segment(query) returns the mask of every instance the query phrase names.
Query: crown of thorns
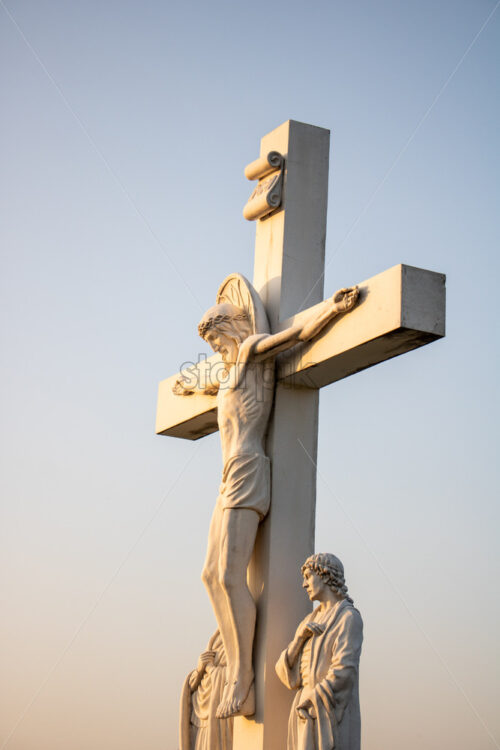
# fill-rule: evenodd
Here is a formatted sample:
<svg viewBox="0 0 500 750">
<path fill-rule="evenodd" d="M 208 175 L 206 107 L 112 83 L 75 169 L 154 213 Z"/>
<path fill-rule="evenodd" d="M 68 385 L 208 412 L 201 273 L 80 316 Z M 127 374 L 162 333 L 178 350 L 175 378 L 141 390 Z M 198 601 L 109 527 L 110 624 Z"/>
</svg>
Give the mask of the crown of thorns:
<svg viewBox="0 0 500 750">
<path fill-rule="evenodd" d="M 237 320 L 248 320 L 250 316 L 245 312 L 241 312 L 233 315 L 225 314 L 218 314 L 201 321 L 198 326 L 199 335 L 204 338 L 209 330 L 224 322 L 229 322 Z"/>
</svg>

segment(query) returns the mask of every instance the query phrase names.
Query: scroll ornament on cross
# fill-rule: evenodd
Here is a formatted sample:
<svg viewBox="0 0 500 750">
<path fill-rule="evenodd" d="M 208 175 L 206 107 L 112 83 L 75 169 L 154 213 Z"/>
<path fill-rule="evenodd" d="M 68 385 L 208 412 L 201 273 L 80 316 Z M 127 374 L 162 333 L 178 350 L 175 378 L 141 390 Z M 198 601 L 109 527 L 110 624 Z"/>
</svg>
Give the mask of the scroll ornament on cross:
<svg viewBox="0 0 500 750">
<path fill-rule="evenodd" d="M 244 218 L 250 221 L 263 218 L 280 207 L 282 199 L 284 165 L 285 161 L 284 157 L 277 151 L 271 151 L 265 156 L 261 157 L 250 164 L 245 169 L 245 176 L 250 180 L 259 180 L 243 211 Z"/>
</svg>

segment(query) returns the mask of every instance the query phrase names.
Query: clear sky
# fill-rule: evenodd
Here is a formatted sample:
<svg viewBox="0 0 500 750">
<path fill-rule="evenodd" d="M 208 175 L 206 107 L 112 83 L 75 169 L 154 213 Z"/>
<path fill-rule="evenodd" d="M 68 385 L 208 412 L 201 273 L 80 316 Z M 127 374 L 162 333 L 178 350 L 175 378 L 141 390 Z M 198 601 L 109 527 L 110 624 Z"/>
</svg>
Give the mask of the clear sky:
<svg viewBox="0 0 500 750">
<path fill-rule="evenodd" d="M 250 191 L 242 169 L 258 155 L 260 137 L 290 117 L 332 129 L 325 292 L 361 281 L 401 261 L 448 274 L 448 338 L 323 389 L 320 408 L 317 550 L 336 552 L 344 562 L 350 591 L 366 622 L 361 675 L 364 750 L 490 750 L 500 747 L 499 664 L 498 424 L 498 173 L 500 8 L 495 0 L 346 2 L 342 0 L 223 2 L 0 0 L 2 211 L 2 365 L 1 681 L 0 748 L 17 750 L 176 750 L 178 692 L 215 625 L 200 577 L 209 519 L 218 486 L 221 463 L 217 434 L 197 443 L 154 436 L 157 383 L 205 348 L 195 329 L 223 277 L 235 270 L 252 277 L 254 229 L 240 214 Z"/>
</svg>

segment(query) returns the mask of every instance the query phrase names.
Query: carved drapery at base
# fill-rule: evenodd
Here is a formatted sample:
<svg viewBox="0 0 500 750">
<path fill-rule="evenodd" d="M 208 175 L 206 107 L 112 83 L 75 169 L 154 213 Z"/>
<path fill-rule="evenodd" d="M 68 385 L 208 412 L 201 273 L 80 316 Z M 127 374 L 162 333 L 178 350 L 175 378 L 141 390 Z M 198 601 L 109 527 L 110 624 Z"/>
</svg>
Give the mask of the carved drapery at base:
<svg viewBox="0 0 500 750">
<path fill-rule="evenodd" d="M 215 714 L 222 697 L 227 671 L 226 657 L 220 634 L 217 630 L 208 643 L 206 651 L 200 657 L 200 663 L 206 654 L 206 664 L 199 664 L 197 669 L 190 673 L 185 680 L 181 695 L 179 736 L 180 750 L 232 750 L 233 742 L 233 718 L 217 719 Z"/>
</svg>

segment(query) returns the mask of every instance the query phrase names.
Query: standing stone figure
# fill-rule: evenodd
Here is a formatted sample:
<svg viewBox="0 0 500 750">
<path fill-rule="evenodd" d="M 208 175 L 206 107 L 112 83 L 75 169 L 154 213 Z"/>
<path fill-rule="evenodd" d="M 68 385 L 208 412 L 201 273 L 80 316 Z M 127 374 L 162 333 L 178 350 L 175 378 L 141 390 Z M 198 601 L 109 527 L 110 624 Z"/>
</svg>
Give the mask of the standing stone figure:
<svg viewBox="0 0 500 750">
<path fill-rule="evenodd" d="M 232 750 L 233 738 L 233 719 L 217 719 L 215 713 L 221 699 L 226 679 L 226 657 L 220 633 L 218 629 L 211 638 L 205 651 L 200 655 L 196 669 L 191 672 L 186 679 L 182 691 L 180 713 L 180 750 Z"/>
<path fill-rule="evenodd" d="M 361 616 L 348 595 L 342 562 L 332 554 L 315 554 L 307 559 L 302 568 L 304 580 L 303 585 L 310 599 L 321 603 L 300 623 L 293 640 L 282 653 L 276 665 L 276 673 L 285 686 L 297 691 L 289 717 L 287 750 L 360 750 L 360 715 L 358 677 L 363 628 Z"/>
<path fill-rule="evenodd" d="M 274 395 L 275 356 L 283 351 L 313 338 L 337 315 L 348 311 L 357 303 L 358 287 L 341 289 L 331 298 L 315 308 L 314 314 L 304 323 L 271 335 L 262 301 L 253 286 L 241 275 L 233 274 L 224 281 L 218 291 L 217 304 L 205 313 L 198 327 L 200 336 L 209 343 L 213 350 L 221 354 L 225 370 L 217 370 L 209 383 L 193 383 L 191 378 L 179 378 L 173 389 L 176 395 L 188 396 L 198 389 L 205 393 L 217 394 L 217 417 L 222 449 L 223 465 L 222 481 L 210 526 L 207 555 L 202 576 L 213 607 L 228 659 L 228 682 L 217 712 L 219 719 L 237 715 L 252 715 L 256 709 L 253 683 L 252 652 L 256 614 L 256 606 L 247 585 L 247 569 L 253 550 L 259 524 L 268 513 L 270 501 L 270 462 L 265 453 L 264 443 Z"/>
</svg>

